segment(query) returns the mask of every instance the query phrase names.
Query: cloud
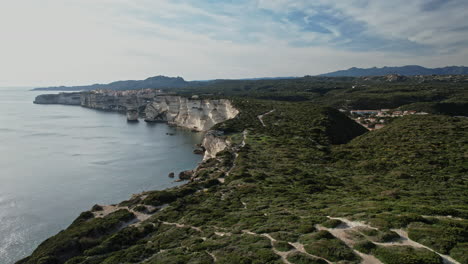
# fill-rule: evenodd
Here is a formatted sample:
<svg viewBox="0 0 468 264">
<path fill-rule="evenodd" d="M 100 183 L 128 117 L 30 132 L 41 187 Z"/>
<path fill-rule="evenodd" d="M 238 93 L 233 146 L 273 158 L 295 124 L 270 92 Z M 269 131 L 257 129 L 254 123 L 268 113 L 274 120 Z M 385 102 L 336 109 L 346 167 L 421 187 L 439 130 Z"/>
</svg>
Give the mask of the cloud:
<svg viewBox="0 0 468 264">
<path fill-rule="evenodd" d="M 159 74 L 185 77 L 189 79 L 234 78 L 268 76 L 297 76 L 320 73 L 355 66 L 361 67 L 412 64 L 421 64 L 427 66 L 442 66 L 448 64 L 462 64 L 466 62 L 468 51 L 468 23 L 464 18 L 468 5 L 464 0 L 437 1 L 417 0 L 412 1 L 354 0 L 317 1 L 295 0 L 241 0 L 237 1 L 221 0 L 128 0 L 3 0 L 0 12 L 0 32 L 2 39 L 0 46 L 0 71 L 3 80 L 0 85 L 35 85 L 82 84 L 98 82 L 108 82 L 120 79 L 140 79 Z"/>
</svg>

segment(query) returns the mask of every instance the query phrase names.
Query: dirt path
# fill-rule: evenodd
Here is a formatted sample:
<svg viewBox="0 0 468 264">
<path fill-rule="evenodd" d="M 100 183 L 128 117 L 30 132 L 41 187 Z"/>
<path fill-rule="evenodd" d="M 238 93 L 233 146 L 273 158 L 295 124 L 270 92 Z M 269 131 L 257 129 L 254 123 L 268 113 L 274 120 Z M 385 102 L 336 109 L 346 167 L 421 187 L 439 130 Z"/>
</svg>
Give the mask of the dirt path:
<svg viewBox="0 0 468 264">
<path fill-rule="evenodd" d="M 326 259 L 307 253 L 304 247 L 304 245 L 298 242 L 294 243 L 289 242 L 287 243 L 294 247 L 294 249 L 285 252 L 275 249 L 274 244 L 277 240 L 273 238 L 270 234 L 264 233 L 266 234 L 259 234 L 252 232 L 248 230 L 243 230 L 242 232 L 246 234 L 257 236 L 261 236 L 265 237 L 269 239 L 271 243 L 272 249 L 274 253 L 281 257 L 282 261 L 288 264 L 292 263 L 288 261 L 287 258 L 288 255 L 295 252 L 300 252 L 310 257 L 317 259 L 321 259 L 325 261 L 330 264 L 332 264 L 332 262 L 331 262 Z"/>
<path fill-rule="evenodd" d="M 325 230 L 329 232 L 339 239 L 352 248 L 355 243 L 350 236 L 345 232 L 350 230 L 358 232 L 362 234 L 358 229 L 360 227 L 371 228 L 369 229 L 379 230 L 363 222 L 357 221 L 352 221 L 344 218 L 332 217 L 327 217 L 330 219 L 334 219 L 342 221 L 344 223 L 336 228 L 326 228 L 319 225 L 316 227 L 320 230 Z M 461 264 L 449 256 L 440 253 L 430 248 L 412 240 L 408 237 L 408 233 L 402 229 L 391 229 L 395 232 L 401 237 L 398 241 L 392 242 L 388 242 L 384 243 L 372 242 L 378 245 L 387 247 L 392 246 L 410 246 L 416 248 L 424 248 L 433 252 L 439 255 L 443 260 L 444 264 Z M 355 253 L 359 255 L 363 258 L 363 263 L 367 264 L 382 263 L 373 256 L 364 254 L 360 252 L 354 250 Z"/>
<path fill-rule="evenodd" d="M 401 245 L 406 245 L 411 246 L 417 248 L 424 248 L 433 252 L 439 255 L 443 260 L 444 264 L 460 264 L 460 263 L 449 256 L 447 255 L 442 254 L 430 248 L 410 239 L 407 232 L 401 229 L 392 229 L 392 231 L 396 232 L 402 239 L 396 243 L 395 242 L 385 243 L 377 243 L 384 246 L 389 245 L 398 245 L 398 243 L 401 243 Z"/>
<path fill-rule="evenodd" d="M 159 222 L 161 222 L 163 224 L 175 226 L 179 228 L 189 228 L 195 230 L 199 232 L 201 232 L 203 231 L 199 228 L 194 226 L 182 224 L 176 223 L 174 223 L 162 221 L 159 220 Z"/>
<path fill-rule="evenodd" d="M 354 227 L 350 227 L 347 223 L 346 226 L 344 226 L 336 228 L 326 228 L 322 226 L 318 225 L 316 226 L 318 230 L 325 230 L 329 232 L 335 237 L 339 239 L 345 243 L 354 253 L 362 258 L 362 264 L 382 264 L 382 262 L 375 257 L 371 255 L 365 254 L 353 249 L 353 247 L 356 242 L 348 235 L 347 231 L 352 229 L 356 227 L 361 227 L 364 225 L 358 224 L 354 225 Z"/>
<path fill-rule="evenodd" d="M 267 127 L 266 126 L 263 120 L 263 117 L 274 112 L 276 110 L 274 109 L 270 111 L 261 115 L 257 116 L 263 127 Z"/>
<path fill-rule="evenodd" d="M 141 224 L 141 222 L 142 222 L 150 218 L 154 213 L 146 213 L 133 210 L 126 206 L 110 205 L 104 205 L 106 206 L 101 206 L 103 210 L 97 211 L 93 211 L 94 217 L 98 218 L 102 218 L 110 214 L 122 209 L 126 210 L 134 214 L 136 218 L 136 219 L 132 221 L 131 226 L 137 226 Z M 158 208 L 157 207 L 149 206 L 145 206 L 149 212 L 156 212 Z"/>
<path fill-rule="evenodd" d="M 234 154 L 235 155 L 233 165 L 226 173 L 226 176 L 229 176 L 231 172 L 235 169 L 236 165 L 236 161 L 238 157 L 239 156 L 238 151 L 246 145 L 246 141 L 248 134 L 248 130 L 244 130 L 242 133 L 243 135 L 243 139 L 239 147 L 240 148 L 236 150 Z M 222 178 L 219 178 L 220 183 L 224 183 L 224 179 L 221 181 L 220 179 Z"/>
<path fill-rule="evenodd" d="M 213 258 L 213 262 L 217 263 L 215 262 L 217 262 L 217 258 L 216 257 L 213 253 L 206 251 L 205 252 Z"/>
<path fill-rule="evenodd" d="M 294 247 L 296 251 L 300 252 L 310 257 L 317 259 L 321 259 L 325 261 L 329 264 L 333 264 L 332 262 L 324 258 L 317 256 L 311 254 L 306 251 L 303 244 L 298 242 L 294 243 L 289 243 L 290 245 Z"/>
</svg>

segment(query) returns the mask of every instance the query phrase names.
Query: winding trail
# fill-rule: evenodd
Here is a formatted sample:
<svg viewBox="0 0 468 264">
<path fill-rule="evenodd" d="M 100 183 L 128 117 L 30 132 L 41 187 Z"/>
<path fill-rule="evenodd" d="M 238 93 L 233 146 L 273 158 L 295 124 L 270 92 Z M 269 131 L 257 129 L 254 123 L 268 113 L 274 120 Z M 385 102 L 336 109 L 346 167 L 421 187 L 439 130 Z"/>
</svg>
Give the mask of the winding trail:
<svg viewBox="0 0 468 264">
<path fill-rule="evenodd" d="M 443 260 L 444 264 L 462 264 L 449 256 L 447 255 L 442 254 L 428 247 L 410 239 L 407 232 L 401 229 L 392 229 L 392 231 L 396 232 L 402 239 L 398 242 L 402 244 L 402 245 L 406 245 L 411 246 L 417 248 L 424 248 L 433 252 L 439 255 Z M 385 244 L 390 245 L 399 245 L 394 242 L 389 242 L 391 243 L 383 243 L 385 247 Z"/>
<path fill-rule="evenodd" d="M 329 232 L 336 237 L 341 240 L 351 248 L 356 242 L 345 232 L 351 230 L 359 233 L 363 235 L 359 230 L 359 227 L 363 227 L 378 230 L 378 229 L 367 224 L 363 222 L 357 221 L 352 221 L 345 218 L 333 217 L 327 217 L 331 219 L 339 220 L 345 223 L 335 228 L 326 228 L 317 224 L 317 229 L 321 230 L 325 230 Z M 399 240 L 392 242 L 378 243 L 380 242 L 372 242 L 375 244 L 386 247 L 395 246 L 409 246 L 415 248 L 423 248 L 431 251 L 435 253 L 440 256 L 443 260 L 443 264 L 461 264 L 449 256 L 440 253 L 430 248 L 410 239 L 407 232 L 402 229 L 390 229 L 395 232 L 400 236 Z M 362 263 L 368 264 L 381 263 L 378 259 L 371 255 L 364 254 L 355 250 L 353 251 L 364 259 Z"/>
<path fill-rule="evenodd" d="M 274 110 L 276 109 L 274 109 L 270 111 L 261 115 L 257 116 L 263 127 L 267 127 L 266 126 L 263 120 L 263 117 L 276 111 Z"/>
<path fill-rule="evenodd" d="M 148 219 L 160 208 L 146 205 L 141 206 L 145 206 L 148 212 L 147 213 L 138 211 L 131 209 L 127 206 L 109 205 L 104 205 L 100 211 L 94 211 L 92 212 L 95 218 L 103 218 L 108 215 L 122 209 L 126 210 L 134 214 L 136 218 L 127 225 L 132 226 L 139 226 L 142 222 L 147 220 Z"/>
<path fill-rule="evenodd" d="M 324 258 L 310 254 L 305 250 L 304 245 L 298 242 L 294 243 L 288 242 L 288 244 L 295 248 L 293 249 L 285 252 L 277 250 L 274 246 L 274 244 L 277 240 L 272 237 L 271 235 L 266 233 L 262 234 L 258 234 L 248 230 L 243 230 L 242 232 L 246 234 L 257 236 L 261 236 L 265 237 L 269 239 L 274 253 L 281 257 L 281 258 L 284 263 L 290 264 L 292 263 L 287 260 L 288 255 L 295 252 L 300 252 L 312 258 L 317 259 L 321 259 L 325 261 L 329 264 L 332 264 L 332 262 Z"/>
<path fill-rule="evenodd" d="M 226 172 L 226 176 L 229 176 L 231 172 L 235 169 L 236 165 L 236 162 L 239 155 L 238 152 L 241 148 L 245 147 L 246 143 L 246 141 L 248 134 L 248 130 L 246 129 L 242 132 L 243 135 L 243 139 L 239 147 L 234 153 L 235 157 L 234 158 L 233 166 Z M 218 181 L 220 181 L 220 183 L 224 183 L 224 180 L 226 179 L 218 178 Z"/>
<path fill-rule="evenodd" d="M 179 228 L 189 228 L 199 232 L 202 232 L 202 230 L 198 227 L 193 226 L 189 225 L 182 224 L 176 223 L 167 222 L 158 220 L 159 222 L 163 224 L 175 226 Z"/>
</svg>

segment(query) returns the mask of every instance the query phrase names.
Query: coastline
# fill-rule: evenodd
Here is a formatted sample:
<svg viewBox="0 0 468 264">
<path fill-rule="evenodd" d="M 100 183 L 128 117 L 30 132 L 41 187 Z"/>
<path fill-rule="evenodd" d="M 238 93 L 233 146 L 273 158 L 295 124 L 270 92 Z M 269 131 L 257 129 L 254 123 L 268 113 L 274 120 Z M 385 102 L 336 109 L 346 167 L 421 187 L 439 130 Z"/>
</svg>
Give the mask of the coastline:
<svg viewBox="0 0 468 264">
<path fill-rule="evenodd" d="M 202 161 L 194 168 L 188 171 L 184 171 L 180 173 L 178 179 L 173 181 L 173 183 L 181 183 L 181 185 L 169 187 L 158 191 L 176 191 L 179 189 L 185 188 L 188 184 L 197 180 L 197 174 L 203 169 L 207 160 L 214 158 L 220 152 L 233 145 L 224 135 L 222 131 L 211 130 L 212 127 L 219 123 L 236 117 L 239 111 L 233 107 L 235 114 L 232 118 L 221 118 L 222 121 L 213 123 L 208 129 L 201 130 L 196 127 L 185 125 L 188 123 L 198 123 L 193 121 L 179 123 L 175 117 L 172 121 L 162 119 L 148 120 L 145 116 L 145 122 L 152 123 L 164 123 L 168 126 L 175 127 L 189 131 L 203 133 L 200 145 L 204 151 Z M 140 193 L 132 194 L 129 200 L 125 200 L 117 204 L 101 205 L 96 204 L 90 211 L 86 211 L 82 213 L 92 212 L 94 217 L 101 218 L 120 210 L 127 210 L 136 216 L 128 225 L 136 225 L 148 219 L 151 215 L 159 210 L 164 208 L 165 205 L 159 206 L 146 206 L 146 208 L 139 211 L 124 205 L 127 201 L 136 200 L 144 200 L 153 190 L 148 190 Z M 80 92 L 78 93 L 64 93 L 45 95 L 39 95 L 34 102 L 36 104 L 56 104 L 72 106 L 79 106 L 99 111 L 112 112 L 124 114 L 128 111 L 122 111 L 121 107 L 114 108 L 96 107 L 92 107 L 89 105 L 83 105 L 83 95 L 87 92 Z M 62 100 L 64 96 L 68 98 L 75 96 L 74 101 Z M 45 96 L 49 102 L 37 99 Z M 135 120 L 126 120 L 129 122 L 137 122 L 141 115 Z M 79 105 L 76 96 L 78 94 L 81 96 Z M 232 104 L 228 100 L 222 99 L 225 102 Z M 101 210 L 95 210 L 95 208 L 104 208 Z M 219 181 L 221 182 L 224 180 L 220 178 Z M 190 119 L 189 116 L 184 119 Z M 184 177 L 181 176 L 185 173 Z"/>
<path fill-rule="evenodd" d="M 182 183 L 172 183 L 167 174 L 171 171 L 182 171 L 192 169 L 202 160 L 202 156 L 191 154 L 194 145 L 201 142 L 203 133 L 193 133 L 186 129 L 142 122 L 138 125 L 128 124 L 122 114 L 66 105 L 39 105 L 31 103 L 36 95 L 40 93 L 14 89 L 2 90 L 2 145 L 3 152 L 2 165 L 3 170 L 0 200 L 2 227 L 0 231 L 0 263 L 11 263 L 30 254 L 43 241 L 69 226 L 81 212 L 88 210 L 94 203 L 107 204 L 117 203 L 129 198 L 133 193 L 170 188 Z"/>
</svg>

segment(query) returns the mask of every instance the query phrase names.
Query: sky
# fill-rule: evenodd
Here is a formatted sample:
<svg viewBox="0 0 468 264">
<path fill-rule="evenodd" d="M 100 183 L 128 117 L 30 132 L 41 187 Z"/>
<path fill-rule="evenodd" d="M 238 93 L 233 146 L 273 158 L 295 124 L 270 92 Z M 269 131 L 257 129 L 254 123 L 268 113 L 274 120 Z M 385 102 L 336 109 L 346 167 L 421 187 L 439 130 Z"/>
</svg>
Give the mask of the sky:
<svg viewBox="0 0 468 264">
<path fill-rule="evenodd" d="M 428 67 L 468 65 L 468 0 L 205 0 L 0 0 L 0 86 L 39 86 L 92 84 L 131 79 L 144 79 L 154 75 L 180 76 L 188 80 L 203 80 L 221 78 L 241 78 L 313 75 L 353 67 L 420 65 Z"/>
</svg>

